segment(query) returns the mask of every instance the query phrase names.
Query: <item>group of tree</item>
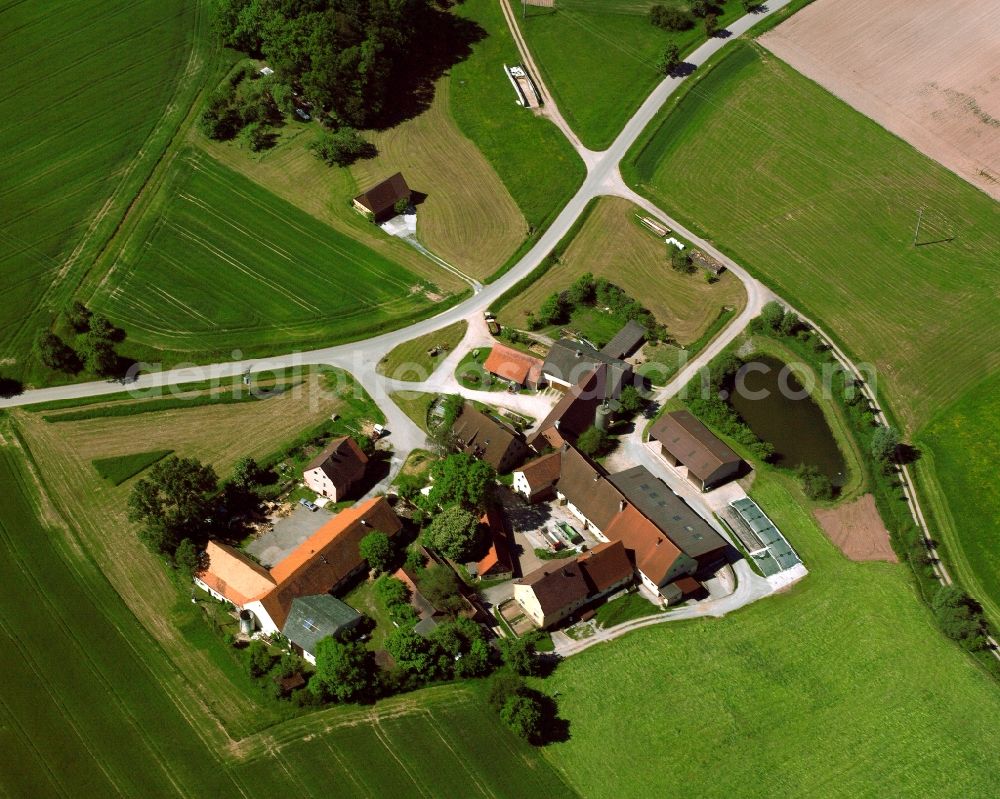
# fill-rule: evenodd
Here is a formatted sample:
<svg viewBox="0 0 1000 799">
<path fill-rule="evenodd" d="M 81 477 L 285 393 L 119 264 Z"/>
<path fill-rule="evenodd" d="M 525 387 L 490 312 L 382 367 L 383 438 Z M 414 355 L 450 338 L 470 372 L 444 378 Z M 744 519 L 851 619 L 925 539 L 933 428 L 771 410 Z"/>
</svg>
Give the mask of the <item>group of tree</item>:
<svg viewBox="0 0 1000 799">
<path fill-rule="evenodd" d="M 870 444 L 871 455 L 876 464 L 884 471 L 888 472 L 895 462 L 901 444 L 898 430 L 892 426 L 878 426 L 873 433 Z"/>
<path fill-rule="evenodd" d="M 693 14 L 678 8 L 668 7 L 658 3 L 649 8 L 649 21 L 654 26 L 667 31 L 681 31 L 688 30 L 695 25 Z"/>
<path fill-rule="evenodd" d="M 534 744 L 546 743 L 546 729 L 555 725 L 555 702 L 549 697 L 529 687 L 522 676 L 513 670 L 506 668 L 498 671 L 491 677 L 487 700 L 490 706 L 496 711 L 503 722 L 518 736 Z"/>
<path fill-rule="evenodd" d="M 245 669 L 251 679 L 269 684 L 272 694 L 277 698 L 285 698 L 287 694 L 285 686 L 285 679 L 304 672 L 303 662 L 291 652 L 284 652 L 279 655 L 274 654 L 270 645 L 262 640 L 254 639 L 242 651 L 242 657 Z"/>
<path fill-rule="evenodd" d="M 474 513 L 483 511 L 492 494 L 496 479 L 496 471 L 491 465 L 466 453 L 453 453 L 431 464 L 430 475 L 433 484 L 427 500 L 433 507 L 448 508 L 454 506 L 460 507 Z"/>
<path fill-rule="evenodd" d="M 355 129 L 348 127 L 341 127 L 335 130 L 326 130 L 315 140 L 310 145 L 310 151 L 319 159 L 329 166 L 347 166 L 360 159 L 374 157 L 377 153 L 375 146 L 364 139 Z M 397 209 L 398 214 L 404 212 Z"/>
<path fill-rule="evenodd" d="M 796 468 L 796 473 L 801 483 L 803 490 L 807 497 L 813 500 L 828 500 L 833 498 L 835 490 L 831 480 L 814 465 L 801 464 Z"/>
<path fill-rule="evenodd" d="M 659 73 L 665 75 L 672 75 L 681 63 L 681 59 L 679 47 L 675 44 L 669 42 L 664 48 L 656 64 L 656 68 Z"/>
<path fill-rule="evenodd" d="M 74 375 L 85 368 L 98 375 L 108 377 L 120 375 L 123 370 L 123 362 L 117 351 L 117 346 L 125 337 L 125 332 L 110 322 L 105 316 L 92 313 L 81 301 L 73 301 L 63 314 L 59 326 L 64 332 L 66 337 L 56 332 L 47 331 L 38 338 L 36 345 L 39 360 L 50 369 Z M 73 341 L 72 345 L 65 340 L 67 336 Z"/>
<path fill-rule="evenodd" d="M 966 649 L 973 650 L 981 649 L 987 645 L 986 637 L 989 632 L 989 626 L 981 606 L 967 594 L 955 585 L 948 585 L 939 587 L 931 602 L 931 608 L 940 627 L 947 637 L 958 642 Z"/>
<path fill-rule="evenodd" d="M 693 272 L 695 268 L 690 253 L 688 249 L 683 249 L 674 245 L 668 245 L 668 255 L 672 269 L 683 274 L 689 274 Z"/>
<path fill-rule="evenodd" d="M 400 84 L 413 85 L 415 72 L 427 69 L 449 50 L 450 20 L 425 0 L 217 0 L 215 27 L 224 44 L 251 56 L 264 58 L 274 71 L 275 82 L 294 88 L 337 127 L 344 125 L 360 128 L 380 123 L 391 110 L 394 89 Z"/>
<path fill-rule="evenodd" d="M 668 337 L 665 326 L 657 323 L 654 315 L 639 302 L 618 286 L 604 278 L 596 278 L 589 272 L 578 277 L 565 291 L 551 293 L 543 302 L 537 314 L 528 316 L 528 326 L 532 329 L 538 329 L 546 325 L 566 323 L 576 308 L 589 307 L 605 308 L 623 322 L 634 320 L 646 327 L 648 339 L 652 341 L 664 340 Z"/>
<path fill-rule="evenodd" d="M 458 505 L 445 508 L 436 514 L 422 534 L 423 543 L 446 557 L 460 561 L 466 559 L 475 551 L 479 538 L 480 527 L 478 517 L 467 509 Z"/>
</svg>

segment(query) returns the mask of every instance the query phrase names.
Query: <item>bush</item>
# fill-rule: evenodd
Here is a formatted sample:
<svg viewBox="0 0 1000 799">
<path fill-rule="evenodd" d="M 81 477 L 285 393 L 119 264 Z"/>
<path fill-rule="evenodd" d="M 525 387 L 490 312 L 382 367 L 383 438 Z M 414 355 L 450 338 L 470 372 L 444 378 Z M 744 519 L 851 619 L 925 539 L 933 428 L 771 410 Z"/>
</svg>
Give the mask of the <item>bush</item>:
<svg viewBox="0 0 1000 799">
<path fill-rule="evenodd" d="M 328 165 L 345 167 L 362 158 L 371 158 L 377 154 L 376 147 L 363 139 L 357 131 L 348 127 L 343 127 L 336 131 L 325 133 L 309 146 L 314 155 Z"/>
<path fill-rule="evenodd" d="M 689 274 L 695 270 L 690 256 L 688 252 L 670 244 L 670 258 L 671 266 L 674 270 L 685 274 Z"/>
<path fill-rule="evenodd" d="M 764 305 L 761 311 L 760 317 L 764 325 L 772 331 L 778 331 L 785 317 L 785 309 L 778 301 L 770 301 Z"/>
<path fill-rule="evenodd" d="M 691 15 L 678 9 L 666 7 L 662 5 L 655 5 L 650 8 L 649 17 L 650 23 L 656 27 L 670 31 L 683 31 L 692 28 L 694 24 L 694 20 Z"/>
<path fill-rule="evenodd" d="M 576 443 L 577 449 L 586 455 L 591 456 L 597 455 L 604 451 L 609 442 L 609 437 L 605 432 L 592 425 L 580 434 Z"/>
<path fill-rule="evenodd" d="M 827 500 L 832 498 L 834 493 L 833 486 L 829 478 L 816 467 L 811 465 L 800 465 L 797 470 L 797 474 L 801 482 L 803 490 L 807 497 L 813 500 Z"/>
</svg>

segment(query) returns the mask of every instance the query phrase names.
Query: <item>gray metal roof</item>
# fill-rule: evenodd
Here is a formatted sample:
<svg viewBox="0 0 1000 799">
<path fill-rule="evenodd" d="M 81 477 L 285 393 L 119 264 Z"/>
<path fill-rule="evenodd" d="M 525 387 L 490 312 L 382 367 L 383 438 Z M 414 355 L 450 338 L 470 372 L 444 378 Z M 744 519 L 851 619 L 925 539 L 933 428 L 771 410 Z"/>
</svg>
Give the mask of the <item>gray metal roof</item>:
<svg viewBox="0 0 1000 799">
<path fill-rule="evenodd" d="M 629 502 L 660 529 L 685 554 L 696 559 L 723 549 L 729 546 L 721 535 L 663 482 L 657 478 L 644 466 L 637 466 L 625 471 L 610 475 L 608 479 Z"/>
<path fill-rule="evenodd" d="M 340 600 L 328 594 L 296 597 L 292 602 L 289 614 L 281 633 L 306 652 L 314 655 L 316 644 L 323 638 L 334 636 L 357 623 L 361 616 L 358 612 Z"/>
<path fill-rule="evenodd" d="M 591 372 L 600 364 L 607 364 L 609 369 L 621 373 L 630 371 L 631 367 L 617 358 L 612 357 L 586 344 L 566 339 L 560 339 L 552 345 L 543 365 L 543 372 L 575 385 L 586 375 Z M 610 380 L 611 385 L 619 385 L 620 379 Z"/>
<path fill-rule="evenodd" d="M 645 327 L 635 320 L 629 320 L 602 349 L 602 353 L 610 357 L 620 359 L 632 353 L 645 339 L 647 332 Z"/>
</svg>

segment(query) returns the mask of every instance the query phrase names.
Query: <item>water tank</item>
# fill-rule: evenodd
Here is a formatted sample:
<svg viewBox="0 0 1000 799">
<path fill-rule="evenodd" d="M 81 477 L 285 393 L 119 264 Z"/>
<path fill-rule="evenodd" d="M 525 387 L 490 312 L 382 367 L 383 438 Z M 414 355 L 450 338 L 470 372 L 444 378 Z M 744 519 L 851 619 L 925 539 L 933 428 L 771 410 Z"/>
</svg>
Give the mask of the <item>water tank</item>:
<svg viewBox="0 0 1000 799">
<path fill-rule="evenodd" d="M 240 634 L 249 635 L 254 631 L 254 618 L 252 614 L 249 610 L 243 609 L 238 612 Z"/>
<path fill-rule="evenodd" d="M 612 412 L 607 405 L 602 404 L 602 405 L 598 407 L 595 417 L 595 426 L 600 430 L 606 432 L 608 431 L 611 421 Z"/>
</svg>

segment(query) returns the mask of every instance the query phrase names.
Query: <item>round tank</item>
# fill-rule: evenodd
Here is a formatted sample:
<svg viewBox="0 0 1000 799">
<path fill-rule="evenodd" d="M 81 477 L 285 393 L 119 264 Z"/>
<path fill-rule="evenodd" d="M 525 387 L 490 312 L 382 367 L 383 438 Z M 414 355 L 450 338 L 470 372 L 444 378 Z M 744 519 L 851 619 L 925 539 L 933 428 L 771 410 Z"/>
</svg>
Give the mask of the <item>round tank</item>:
<svg viewBox="0 0 1000 799">
<path fill-rule="evenodd" d="M 595 419 L 595 425 L 598 429 L 606 432 L 609 428 L 612 414 L 611 410 L 605 405 L 602 405 L 597 408 Z"/>
<path fill-rule="evenodd" d="M 248 610 L 245 609 L 240 611 L 238 615 L 239 621 L 239 629 L 242 634 L 249 635 L 253 632 L 254 626 L 254 619 L 252 613 Z"/>
</svg>

